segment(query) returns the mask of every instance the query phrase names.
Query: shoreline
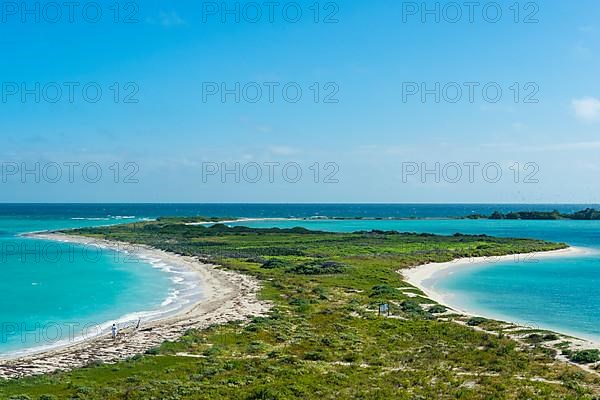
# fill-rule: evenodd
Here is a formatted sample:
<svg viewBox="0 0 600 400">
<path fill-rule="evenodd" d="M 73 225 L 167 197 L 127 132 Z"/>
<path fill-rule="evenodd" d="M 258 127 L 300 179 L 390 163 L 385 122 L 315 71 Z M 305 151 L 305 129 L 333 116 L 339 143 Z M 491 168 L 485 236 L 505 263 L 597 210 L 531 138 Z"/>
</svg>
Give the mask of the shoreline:
<svg viewBox="0 0 600 400">
<path fill-rule="evenodd" d="M 306 218 L 251 218 L 241 217 L 237 219 L 227 220 L 214 221 L 202 222 L 189 222 L 183 224 L 190 226 L 210 226 L 220 224 L 227 224 L 236 223 L 251 222 L 274 221 L 297 221 L 306 220 Z"/>
<path fill-rule="evenodd" d="M 148 262 L 149 267 L 157 267 L 152 263 L 160 263 L 186 274 L 186 283 L 193 283 L 200 292 L 192 291 L 191 295 L 180 297 L 182 301 L 173 307 L 156 310 L 135 312 L 121 317 L 122 324 L 132 322 L 133 315 L 136 323 L 142 313 L 149 313 L 144 315 L 143 322 L 138 329 L 131 325 L 119 328 L 118 340 L 112 340 L 109 330 L 114 321 L 107 321 L 107 327 L 98 334 L 90 336 L 81 336 L 75 340 L 70 339 L 66 342 L 57 342 L 48 346 L 34 348 L 0 356 L 0 378 L 14 378 L 49 373 L 58 370 L 63 371 L 85 366 L 91 362 L 101 361 L 107 363 L 113 363 L 144 352 L 169 340 L 175 340 L 182 336 L 190 328 L 202 329 L 209 326 L 266 314 L 272 305 L 257 298 L 260 287 L 259 281 L 252 277 L 234 272 L 220 269 L 215 265 L 205 263 L 193 257 L 182 256 L 147 246 L 52 232 L 26 234 L 31 238 L 64 242 L 81 245 L 93 245 L 113 251 L 121 252 Z"/>
<path fill-rule="evenodd" d="M 63 344 L 57 344 L 45 349 L 32 348 L 27 353 L 8 358 L 0 356 L 0 377 L 8 379 L 50 373 L 56 371 L 66 371 L 85 366 L 93 362 L 113 363 L 144 352 L 167 341 L 177 340 L 189 329 L 202 329 L 209 326 L 266 314 L 272 305 L 256 298 L 261 284 L 253 277 L 221 269 L 214 265 L 205 263 L 194 257 L 183 256 L 147 246 L 47 231 L 25 234 L 26 237 L 84 245 L 93 245 L 142 258 L 156 259 L 167 265 L 180 267 L 192 274 L 202 292 L 200 297 L 170 313 L 158 313 L 155 318 L 145 319 L 140 329 L 130 327 L 120 328 L 118 340 L 113 341 L 107 329 L 100 334 Z M 508 322 L 517 327 L 527 327 L 521 323 L 512 322 L 495 316 L 476 313 L 453 306 L 444 293 L 435 290 L 435 283 L 456 269 L 524 258 L 568 257 L 589 254 L 591 250 L 578 247 L 569 247 L 561 250 L 491 257 L 465 258 L 442 263 L 430 263 L 399 271 L 406 282 L 419 289 L 430 299 L 466 316 L 481 316 L 494 320 Z M 600 343 L 574 337 L 573 347 L 591 346 L 600 349 Z M 563 335 L 574 336 L 562 330 L 547 329 Z"/>
<path fill-rule="evenodd" d="M 491 267 L 496 263 L 509 261 L 524 262 L 528 259 L 533 259 L 580 256 L 593 253 L 592 249 L 571 246 L 564 249 L 542 252 L 515 254 L 503 256 L 489 257 L 464 258 L 442 263 L 432 263 L 419 265 L 411 268 L 397 271 L 405 281 L 419 290 L 429 299 L 445 307 L 449 310 L 468 317 L 481 317 L 492 320 L 503 322 L 519 327 L 554 332 L 565 337 L 571 338 L 575 341 L 576 348 L 585 345 L 600 349 L 600 340 L 583 337 L 576 332 L 569 332 L 564 329 L 556 328 L 531 327 L 522 322 L 515 321 L 500 315 L 495 315 L 491 312 L 470 310 L 453 303 L 451 293 L 445 292 L 436 288 L 437 283 L 457 271 L 465 268 L 485 266 Z"/>
<path fill-rule="evenodd" d="M 114 242 L 82 236 L 73 236 L 62 233 L 45 231 L 22 233 L 21 237 L 36 240 L 43 240 L 85 246 L 97 247 L 100 252 L 107 251 L 115 254 L 114 258 L 124 264 L 132 260 L 138 261 L 167 275 L 172 285 L 171 289 L 159 306 L 133 310 L 121 315 L 116 318 L 99 321 L 85 325 L 85 332 L 76 335 L 70 329 L 68 338 L 43 344 L 15 350 L 0 354 L 0 362 L 17 359 L 63 348 L 108 334 L 113 323 L 117 325 L 119 330 L 135 327 L 139 321 L 143 325 L 156 321 L 174 316 L 185 311 L 192 306 L 202 300 L 201 279 L 197 271 L 187 265 L 179 258 L 157 254 L 156 249 L 145 246 Z"/>
</svg>

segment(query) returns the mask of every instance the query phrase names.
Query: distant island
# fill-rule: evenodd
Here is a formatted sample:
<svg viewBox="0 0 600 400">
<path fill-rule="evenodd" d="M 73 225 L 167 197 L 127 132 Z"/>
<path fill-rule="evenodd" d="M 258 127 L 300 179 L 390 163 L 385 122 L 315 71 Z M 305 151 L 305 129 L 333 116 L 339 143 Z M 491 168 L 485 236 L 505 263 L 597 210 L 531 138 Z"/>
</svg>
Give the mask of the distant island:
<svg viewBox="0 0 600 400">
<path fill-rule="evenodd" d="M 393 217 L 345 216 L 318 216 L 295 218 L 290 218 L 292 219 L 308 221 L 313 220 L 360 220 L 367 221 L 371 220 L 375 221 L 386 220 L 390 221 L 411 220 L 467 219 L 512 220 L 600 220 L 600 211 L 593 208 L 589 208 L 572 213 L 562 213 L 557 210 L 549 211 L 516 211 L 505 213 L 498 211 L 494 211 L 491 215 L 477 214 L 473 214 L 461 217 L 455 216 L 422 218 L 416 217 Z M 189 216 L 187 217 L 161 217 L 157 219 L 158 222 L 169 223 L 180 223 L 193 225 L 198 224 L 204 224 L 251 221 L 252 219 L 233 217 L 217 217 Z M 263 218 L 257 218 L 258 221 Z"/>
<path fill-rule="evenodd" d="M 568 214 L 561 213 L 557 210 L 549 211 L 524 211 L 504 213 L 497 211 L 488 216 L 477 214 L 464 217 L 468 219 L 480 219 L 503 220 L 561 220 L 565 219 L 572 220 L 600 220 L 600 211 L 592 208 L 588 208 L 574 213 Z"/>
</svg>

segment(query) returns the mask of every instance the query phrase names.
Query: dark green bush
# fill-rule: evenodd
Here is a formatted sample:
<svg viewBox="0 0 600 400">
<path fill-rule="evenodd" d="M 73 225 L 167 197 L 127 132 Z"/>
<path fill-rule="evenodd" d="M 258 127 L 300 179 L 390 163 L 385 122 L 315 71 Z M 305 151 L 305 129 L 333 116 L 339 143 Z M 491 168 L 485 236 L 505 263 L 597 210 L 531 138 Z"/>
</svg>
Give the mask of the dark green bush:
<svg viewBox="0 0 600 400">
<path fill-rule="evenodd" d="M 385 284 L 381 285 L 377 285 L 372 288 L 371 291 L 370 297 L 394 297 L 400 294 L 400 292 L 395 288 Z"/>
<path fill-rule="evenodd" d="M 269 390 L 271 389 L 266 388 L 261 388 L 253 391 L 250 395 L 246 397 L 246 400 L 279 400 L 281 397 L 274 391 Z"/>
<path fill-rule="evenodd" d="M 326 358 L 325 354 L 321 351 L 319 350 L 315 350 L 317 351 L 311 351 L 306 353 L 305 352 L 304 359 L 312 361 L 321 361 L 326 359 Z"/>
<path fill-rule="evenodd" d="M 555 341 L 559 339 L 559 336 L 553 333 L 547 333 L 549 334 L 545 334 L 543 338 L 544 340 L 545 341 Z"/>
<path fill-rule="evenodd" d="M 600 361 L 600 350 L 596 349 L 589 349 L 587 350 L 583 350 L 575 352 L 570 356 L 570 360 L 576 363 L 585 364 L 593 363 Z"/>
<path fill-rule="evenodd" d="M 410 314 L 414 314 L 416 315 L 423 314 L 423 310 L 419 303 L 413 300 L 409 299 L 410 300 L 405 300 L 400 304 L 400 308 L 401 308 L 403 312 Z"/>
<path fill-rule="evenodd" d="M 160 351 L 158 347 L 153 347 L 155 348 L 151 348 L 147 350 L 146 350 L 145 354 L 150 355 L 155 355 L 159 354 L 159 350 Z"/>
<path fill-rule="evenodd" d="M 292 273 L 306 275 L 319 275 L 338 274 L 346 272 L 347 267 L 343 264 L 331 261 L 325 261 L 327 262 L 315 263 L 308 263 L 292 267 L 288 271 Z"/>
<path fill-rule="evenodd" d="M 486 318 L 478 317 L 472 317 L 467 321 L 467 325 L 470 326 L 478 326 L 486 322 L 487 322 L 487 320 Z"/>
<path fill-rule="evenodd" d="M 434 314 L 445 313 L 447 310 L 447 308 L 443 306 L 438 304 L 439 305 L 435 305 L 430 308 L 429 308 L 428 312 Z"/>
<path fill-rule="evenodd" d="M 261 268 L 268 269 L 277 269 L 290 268 L 294 266 L 294 264 L 288 261 L 275 258 L 266 261 L 262 264 Z"/>
</svg>

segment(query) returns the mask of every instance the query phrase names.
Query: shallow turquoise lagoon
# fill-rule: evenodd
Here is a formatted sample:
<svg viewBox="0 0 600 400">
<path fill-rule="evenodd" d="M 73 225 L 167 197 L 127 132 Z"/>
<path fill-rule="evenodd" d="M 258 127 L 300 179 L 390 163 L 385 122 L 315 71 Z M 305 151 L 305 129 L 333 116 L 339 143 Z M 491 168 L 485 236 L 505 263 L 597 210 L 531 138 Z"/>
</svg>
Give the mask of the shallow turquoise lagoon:
<svg viewBox="0 0 600 400">
<path fill-rule="evenodd" d="M 109 224 L 125 221 L 121 218 L 72 219 L 68 218 L 10 218 L 2 217 L 0 224 L 0 356 L 11 356 L 32 348 L 38 349 L 78 340 L 83 336 L 98 334 L 111 321 L 119 319 L 136 319 L 138 312 L 158 310 L 172 292 L 173 284 L 168 274 L 155 267 L 148 261 L 133 258 L 122 253 L 91 246 L 84 246 L 20 237 L 20 233 L 43 230 Z"/>
<path fill-rule="evenodd" d="M 496 236 L 534 238 L 563 242 L 576 246 L 585 247 L 591 250 L 588 254 L 576 257 L 544 258 L 524 258 L 509 262 L 495 263 L 462 269 L 436 284 L 436 288 L 452 295 L 452 305 L 480 315 L 522 323 L 530 326 L 555 330 L 594 340 L 600 341 L 600 221 L 516 221 L 460 220 L 274 220 L 242 222 L 238 225 L 258 227 L 278 227 L 285 228 L 297 226 L 318 230 L 342 232 L 377 229 L 432 233 L 450 235 L 458 232 L 468 234 L 486 234 Z"/>
</svg>

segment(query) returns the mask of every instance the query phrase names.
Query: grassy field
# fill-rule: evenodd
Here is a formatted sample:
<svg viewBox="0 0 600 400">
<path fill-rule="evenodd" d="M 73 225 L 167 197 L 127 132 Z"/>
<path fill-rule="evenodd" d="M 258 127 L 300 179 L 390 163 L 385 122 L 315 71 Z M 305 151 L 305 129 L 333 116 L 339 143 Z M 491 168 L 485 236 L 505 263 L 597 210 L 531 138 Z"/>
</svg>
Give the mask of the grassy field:
<svg viewBox="0 0 600 400">
<path fill-rule="evenodd" d="M 558 249 L 566 246 L 542 241 L 456 235 L 450 237 L 389 232 L 365 232 L 341 234 L 291 230 L 189 226 L 176 219 L 80 230 L 79 234 L 148 245 L 186 255 L 194 255 L 231 269 L 255 276 L 263 282 L 261 297 L 274 303 L 272 315 L 243 323 L 233 323 L 200 331 L 188 331 L 179 341 L 166 343 L 146 354 L 112 365 L 95 365 L 75 371 L 0 383 L 0 398 L 15 399 L 296 399 L 595 399 L 600 382 L 596 376 L 555 360 L 555 354 L 535 341 L 525 346 L 504 336 L 478 330 L 466 325 L 500 325 L 495 321 L 472 320 L 446 314 L 441 306 L 431 308 L 420 306 L 430 302 L 404 282 L 396 271 L 422 263 L 447 261 L 463 257 L 500 255 Z M 378 317 L 377 307 L 382 301 L 391 304 L 391 317 Z"/>
</svg>

